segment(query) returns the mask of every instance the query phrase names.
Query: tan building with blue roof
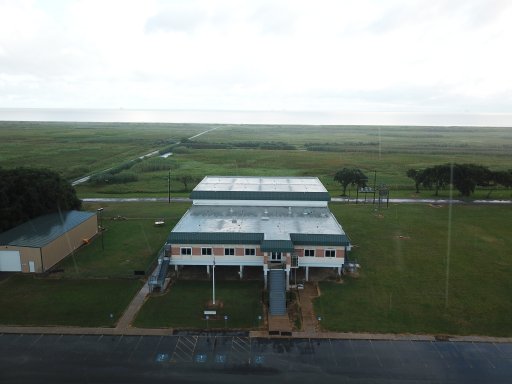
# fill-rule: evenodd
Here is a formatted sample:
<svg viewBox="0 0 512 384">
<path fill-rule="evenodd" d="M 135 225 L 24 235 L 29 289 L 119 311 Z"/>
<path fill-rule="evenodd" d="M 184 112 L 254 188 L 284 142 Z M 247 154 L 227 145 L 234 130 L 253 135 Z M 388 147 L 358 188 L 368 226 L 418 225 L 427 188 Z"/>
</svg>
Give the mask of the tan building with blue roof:
<svg viewBox="0 0 512 384">
<path fill-rule="evenodd" d="M 68 211 L 40 216 L 0 234 L 0 272 L 15 272 L 42 273 L 47 271 L 72 252 L 96 235 L 98 229 L 97 216 L 96 212 Z"/>
</svg>

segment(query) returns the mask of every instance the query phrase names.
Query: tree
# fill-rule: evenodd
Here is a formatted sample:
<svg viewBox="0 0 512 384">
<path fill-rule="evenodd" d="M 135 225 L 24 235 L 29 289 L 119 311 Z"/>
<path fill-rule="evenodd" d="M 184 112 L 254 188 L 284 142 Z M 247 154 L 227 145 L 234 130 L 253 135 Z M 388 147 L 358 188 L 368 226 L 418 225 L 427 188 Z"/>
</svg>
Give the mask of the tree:
<svg viewBox="0 0 512 384">
<path fill-rule="evenodd" d="M 493 173 L 485 166 L 473 164 L 454 164 L 453 169 L 453 185 L 460 193 L 463 197 L 469 197 L 474 191 L 476 186 L 489 186 L 493 184 L 494 180 Z"/>
<path fill-rule="evenodd" d="M 406 172 L 406 176 L 409 178 L 413 179 L 415 183 L 416 193 L 419 193 L 419 187 L 422 182 L 423 178 L 423 172 L 422 170 L 410 169 Z"/>
<path fill-rule="evenodd" d="M 443 165 L 437 165 L 433 167 L 429 167 L 422 171 L 422 179 L 421 184 L 426 188 L 434 188 L 435 192 L 435 196 L 439 196 L 438 195 L 439 190 L 443 188 L 450 183 L 450 170 L 451 166 L 448 164 Z"/>
<path fill-rule="evenodd" d="M 20 224 L 30 219 L 44 214 L 81 208 L 81 201 L 77 197 L 74 188 L 57 173 L 53 171 L 44 169 L 21 168 L 6 170 L 0 168 L 0 209 L 0 232 L 7 230 Z"/>
<path fill-rule="evenodd" d="M 185 175 L 177 177 L 177 180 L 183 183 L 184 187 L 184 188 L 187 192 L 188 188 L 188 185 L 196 180 L 193 176 L 189 175 Z"/>
<path fill-rule="evenodd" d="M 502 185 L 503 187 L 507 188 L 511 188 L 512 186 L 512 170 L 507 170 L 509 171 L 499 171 L 493 172 L 493 178 L 496 184 Z"/>
<path fill-rule="evenodd" d="M 346 188 L 350 185 L 357 185 L 358 188 L 366 186 L 368 178 L 360 169 L 356 168 L 344 168 L 335 173 L 334 180 L 340 183 L 343 188 L 343 192 L 342 195 L 345 196 L 346 194 Z"/>
</svg>

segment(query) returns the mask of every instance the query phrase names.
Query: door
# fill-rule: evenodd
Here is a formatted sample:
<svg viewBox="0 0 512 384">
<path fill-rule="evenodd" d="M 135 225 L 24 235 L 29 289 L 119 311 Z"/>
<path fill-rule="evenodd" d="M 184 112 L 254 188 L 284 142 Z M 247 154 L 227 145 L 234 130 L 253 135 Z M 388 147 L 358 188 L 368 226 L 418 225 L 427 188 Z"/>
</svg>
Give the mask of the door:
<svg viewBox="0 0 512 384">
<path fill-rule="evenodd" d="M 29 261 L 29 272 L 33 273 L 34 271 L 35 273 L 35 262 L 33 261 Z"/>
<path fill-rule="evenodd" d="M 17 272 L 22 270 L 21 267 L 20 251 L 0 251 L 0 271 L 9 272 Z"/>
</svg>

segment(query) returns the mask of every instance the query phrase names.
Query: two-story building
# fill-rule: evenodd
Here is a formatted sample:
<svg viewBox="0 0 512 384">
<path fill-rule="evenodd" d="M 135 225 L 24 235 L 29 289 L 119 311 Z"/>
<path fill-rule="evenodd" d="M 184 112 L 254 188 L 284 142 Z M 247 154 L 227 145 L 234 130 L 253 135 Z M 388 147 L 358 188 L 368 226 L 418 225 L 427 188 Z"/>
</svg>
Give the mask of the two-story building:
<svg viewBox="0 0 512 384">
<path fill-rule="evenodd" d="M 340 274 L 347 254 L 351 248 L 350 240 L 327 206 L 331 196 L 317 177 L 205 177 L 196 187 L 191 194 L 194 203 L 174 228 L 167 239 L 166 254 L 169 258 L 169 264 L 174 266 L 203 265 L 209 274 L 212 266 L 238 266 L 242 278 L 245 266 L 261 266 L 266 287 L 268 271 L 274 269 L 280 269 L 286 272 L 286 289 L 290 286 L 290 269 L 295 268 L 304 268 L 307 281 L 310 268 L 336 268 Z"/>
</svg>

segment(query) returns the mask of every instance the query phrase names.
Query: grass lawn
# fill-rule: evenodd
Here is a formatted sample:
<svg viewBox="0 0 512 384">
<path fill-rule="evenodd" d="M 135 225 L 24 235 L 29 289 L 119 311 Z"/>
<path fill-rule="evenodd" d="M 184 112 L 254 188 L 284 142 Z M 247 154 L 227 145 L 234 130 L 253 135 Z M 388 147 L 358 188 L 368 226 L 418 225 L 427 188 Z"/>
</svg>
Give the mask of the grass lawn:
<svg viewBox="0 0 512 384">
<path fill-rule="evenodd" d="M 142 282 L 138 280 L 126 279 L 98 279 L 94 280 L 74 279 L 47 279 L 24 275 L 14 275 L 0 282 L 0 325 L 19 325 L 28 326 L 55 325 L 101 327 L 113 327 L 135 294 L 142 287 Z M 113 313 L 113 320 L 109 317 Z"/>
<path fill-rule="evenodd" d="M 381 215 L 373 211 L 372 205 L 352 205 L 332 204 L 331 208 L 356 246 L 351 255 L 361 263 L 361 272 L 358 278 L 345 277 L 343 285 L 325 282 L 320 284 L 322 294 L 314 303 L 317 314 L 322 315 L 322 328 L 334 331 L 356 331 L 373 332 L 451 334 L 478 334 L 498 336 L 512 336 L 512 303 L 509 296 L 512 291 L 512 258 L 510 252 L 512 248 L 512 239 L 510 235 L 512 206 L 453 206 L 451 227 L 451 241 L 448 247 L 448 207 L 433 208 L 427 205 L 393 205 L 381 211 Z"/>
<path fill-rule="evenodd" d="M 80 278 L 97 277 L 128 277 L 133 276 L 135 270 L 148 271 L 169 233 L 174 226 L 191 204 L 185 203 L 174 203 L 170 204 L 153 202 L 145 203 L 119 203 L 101 204 L 104 209 L 103 214 L 103 225 L 106 229 L 103 234 L 103 250 L 101 237 L 97 236 L 93 242 L 69 256 L 55 267 L 65 269 L 60 275 L 64 277 Z M 162 227 L 154 227 L 155 218 L 163 218 L 166 224 Z M 100 204 L 86 204 L 85 209 L 95 211 Z M 119 215 L 127 220 L 112 220 Z"/>
<path fill-rule="evenodd" d="M 171 286 L 168 292 L 160 296 L 153 296 L 145 303 L 138 315 L 134 324 L 138 327 L 156 328 L 161 327 L 200 328 L 207 328 L 203 313 L 207 303 L 212 297 L 212 283 L 208 281 L 199 281 L 179 280 Z M 209 328 L 224 328 L 224 315 L 228 315 L 227 328 L 258 328 L 258 315 L 262 315 L 261 293 L 263 288 L 261 282 L 253 281 L 216 281 L 216 300 L 223 302 L 223 307 L 217 310 L 218 320 L 210 319 L 208 324 Z"/>
</svg>

